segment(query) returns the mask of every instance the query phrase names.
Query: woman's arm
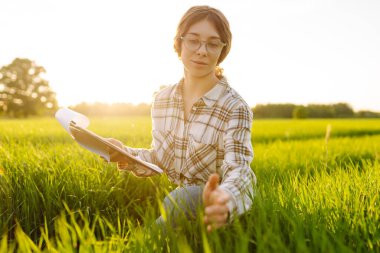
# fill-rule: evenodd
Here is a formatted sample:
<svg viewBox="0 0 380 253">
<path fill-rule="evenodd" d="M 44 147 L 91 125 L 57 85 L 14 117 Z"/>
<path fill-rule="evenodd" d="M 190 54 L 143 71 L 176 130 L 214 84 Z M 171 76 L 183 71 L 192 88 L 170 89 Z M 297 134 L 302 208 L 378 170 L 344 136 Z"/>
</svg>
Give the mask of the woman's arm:
<svg viewBox="0 0 380 253">
<path fill-rule="evenodd" d="M 251 207 L 254 193 L 254 186 L 256 182 L 256 178 L 255 175 L 250 167 L 250 164 L 253 158 L 253 150 L 251 140 L 251 129 L 253 116 L 251 109 L 247 106 L 241 106 L 232 111 L 224 136 L 224 143 L 225 153 L 223 163 L 221 167 L 222 177 L 220 188 L 229 193 L 231 197 L 228 205 L 230 212 L 230 220 L 236 215 L 239 215 L 243 213 Z"/>
</svg>

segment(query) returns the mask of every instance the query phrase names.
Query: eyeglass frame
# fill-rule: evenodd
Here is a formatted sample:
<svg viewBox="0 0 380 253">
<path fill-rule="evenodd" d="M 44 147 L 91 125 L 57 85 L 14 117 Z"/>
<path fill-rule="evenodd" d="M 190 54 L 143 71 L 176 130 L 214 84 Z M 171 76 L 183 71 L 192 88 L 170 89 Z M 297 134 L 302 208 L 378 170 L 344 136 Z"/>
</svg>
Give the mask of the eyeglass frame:
<svg viewBox="0 0 380 253">
<path fill-rule="evenodd" d="M 210 52 L 207 45 L 208 45 L 209 41 L 201 40 L 199 38 L 195 39 L 199 41 L 199 46 L 198 48 L 193 50 L 188 48 L 189 47 L 185 46 L 187 49 L 195 52 L 195 51 L 199 50 L 200 47 L 201 49 L 202 44 L 205 44 L 206 51 L 209 53 L 213 54 L 214 53 L 218 53 L 216 52 Z M 227 44 L 228 43 L 225 43 L 220 40 L 219 43 L 220 47 L 219 50 L 222 51 L 223 49 Z M 186 41 L 186 34 L 182 36 L 180 36 L 180 38 L 184 43 L 185 44 L 186 44 L 185 39 Z"/>
</svg>

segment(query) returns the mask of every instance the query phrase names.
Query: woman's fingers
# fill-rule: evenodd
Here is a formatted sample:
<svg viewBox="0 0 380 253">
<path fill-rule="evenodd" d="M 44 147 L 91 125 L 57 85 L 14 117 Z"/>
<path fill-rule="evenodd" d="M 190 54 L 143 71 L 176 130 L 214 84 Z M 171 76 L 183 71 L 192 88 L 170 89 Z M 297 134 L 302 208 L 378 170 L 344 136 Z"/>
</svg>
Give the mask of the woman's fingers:
<svg viewBox="0 0 380 253">
<path fill-rule="evenodd" d="M 216 224 L 221 223 L 225 224 L 227 221 L 228 216 L 229 212 L 228 208 L 224 206 L 212 206 L 214 207 L 210 207 L 206 208 L 205 213 L 204 222 L 207 224 Z"/>
<path fill-rule="evenodd" d="M 206 206 L 205 213 L 208 216 L 218 215 L 226 213 L 228 213 L 229 210 L 227 206 L 225 205 L 216 205 L 207 207 Z"/>
<path fill-rule="evenodd" d="M 113 162 L 128 162 L 129 158 L 124 155 L 119 152 L 116 151 L 110 148 L 108 148 L 108 152 L 110 157 L 110 161 Z"/>
<path fill-rule="evenodd" d="M 110 161 L 113 162 L 126 162 L 124 157 L 118 152 L 114 150 L 113 149 L 108 147 L 108 152 L 110 157 Z M 112 138 L 105 138 L 105 140 L 114 145 L 120 148 L 123 148 L 124 146 L 122 142 L 116 139 Z"/>
<path fill-rule="evenodd" d="M 205 212 L 204 221 L 206 225 L 207 223 L 207 231 L 210 232 L 215 229 L 219 228 L 225 225 L 227 221 L 229 213 L 229 210 L 226 204 L 221 204 L 223 205 L 215 205 L 206 207 Z"/>
<path fill-rule="evenodd" d="M 110 161 L 113 162 L 117 162 L 121 161 L 122 157 L 119 152 L 117 152 L 110 148 L 108 148 L 108 152 L 110 156 Z"/>
<path fill-rule="evenodd" d="M 128 169 L 128 163 L 126 162 L 119 162 L 118 161 L 117 166 L 119 170 L 124 170 Z"/>
<path fill-rule="evenodd" d="M 207 229 L 209 232 L 220 227 L 224 226 L 227 222 L 229 214 L 228 201 L 230 201 L 230 194 L 225 191 L 219 187 L 218 188 L 217 177 L 212 176 L 207 183 L 205 189 L 203 193 L 203 197 L 205 208 L 204 224 L 207 224 Z"/>
<path fill-rule="evenodd" d="M 116 139 L 112 138 L 105 138 L 105 140 L 111 143 L 116 146 L 121 148 L 123 147 L 123 143 L 120 141 Z"/>
<path fill-rule="evenodd" d="M 205 218 L 204 219 L 206 224 L 226 224 L 226 221 L 228 217 L 228 213 L 223 213 L 221 214 L 217 214 L 210 216 L 205 216 Z"/>
<path fill-rule="evenodd" d="M 222 215 L 214 216 L 213 215 L 212 220 L 205 224 L 207 224 L 207 231 L 210 232 L 213 230 L 223 227 L 226 223 L 227 217 L 228 219 L 228 214 L 224 214 Z"/>
<path fill-rule="evenodd" d="M 219 188 L 220 189 L 218 189 L 214 191 L 210 194 L 210 201 L 212 205 L 222 205 L 227 204 L 230 199 L 230 195 Z"/>
</svg>

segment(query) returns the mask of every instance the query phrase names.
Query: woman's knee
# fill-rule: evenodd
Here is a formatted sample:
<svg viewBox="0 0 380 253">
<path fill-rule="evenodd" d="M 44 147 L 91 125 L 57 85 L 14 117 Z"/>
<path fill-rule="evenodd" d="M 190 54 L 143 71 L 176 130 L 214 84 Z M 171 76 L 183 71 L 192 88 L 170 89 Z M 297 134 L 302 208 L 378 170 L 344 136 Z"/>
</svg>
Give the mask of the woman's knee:
<svg viewBox="0 0 380 253">
<path fill-rule="evenodd" d="M 168 215 L 177 216 L 181 213 L 185 214 L 187 217 L 195 215 L 197 211 L 202 205 L 202 196 L 203 188 L 200 186 L 189 186 L 185 187 L 180 187 L 171 192 L 168 196 L 166 196 L 163 202 L 164 208 Z"/>
</svg>

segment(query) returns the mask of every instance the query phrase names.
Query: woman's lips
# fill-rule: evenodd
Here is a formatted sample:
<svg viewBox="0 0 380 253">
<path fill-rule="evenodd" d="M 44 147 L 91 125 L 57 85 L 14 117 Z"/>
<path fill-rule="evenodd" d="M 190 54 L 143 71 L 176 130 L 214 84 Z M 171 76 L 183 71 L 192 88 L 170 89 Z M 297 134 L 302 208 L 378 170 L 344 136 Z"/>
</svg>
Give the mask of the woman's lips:
<svg viewBox="0 0 380 253">
<path fill-rule="evenodd" d="M 193 63 L 200 65 L 207 65 L 207 63 L 200 61 L 192 60 Z"/>
</svg>

